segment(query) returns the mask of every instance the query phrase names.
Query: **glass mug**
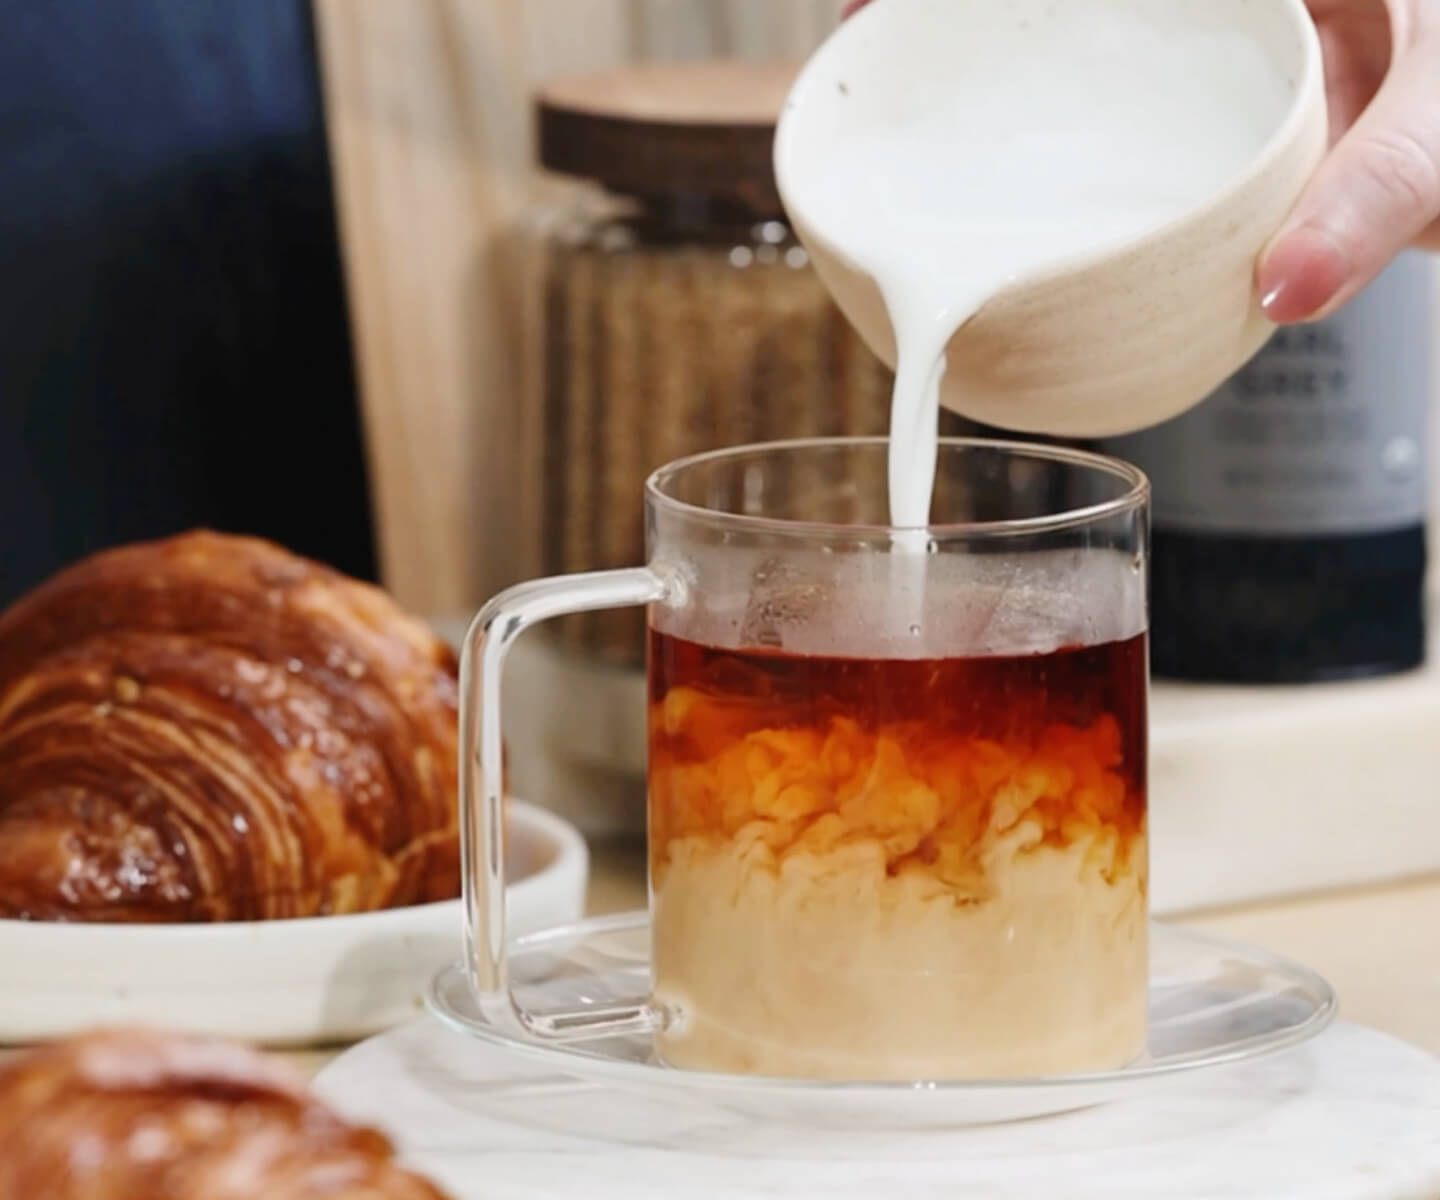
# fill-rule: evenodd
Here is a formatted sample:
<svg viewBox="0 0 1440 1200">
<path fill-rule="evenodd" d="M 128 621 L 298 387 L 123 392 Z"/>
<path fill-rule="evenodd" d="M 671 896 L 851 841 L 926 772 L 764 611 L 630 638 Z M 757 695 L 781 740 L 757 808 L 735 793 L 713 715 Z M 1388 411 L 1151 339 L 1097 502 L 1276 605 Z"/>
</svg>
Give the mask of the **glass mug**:
<svg viewBox="0 0 1440 1200">
<path fill-rule="evenodd" d="M 660 1060 L 675 1068 L 822 1080 L 936 1080 L 1038 1077 L 1121 1068 L 1144 1053 L 1147 1003 L 1147 563 L 1149 488 L 1143 473 L 1121 462 L 1068 449 L 965 439 L 942 443 L 932 527 L 906 531 L 887 527 L 887 443 L 882 439 L 829 439 L 738 448 L 687 459 L 657 471 L 646 484 L 648 567 L 524 583 L 496 598 L 475 620 L 462 657 L 461 819 L 468 978 L 485 1019 L 536 1043 L 650 1033 Z M 512 997 L 506 964 L 500 688 L 507 648 L 529 626 L 566 613 L 649 605 L 647 794 L 652 994 L 572 1012 L 529 1012 Z"/>
</svg>

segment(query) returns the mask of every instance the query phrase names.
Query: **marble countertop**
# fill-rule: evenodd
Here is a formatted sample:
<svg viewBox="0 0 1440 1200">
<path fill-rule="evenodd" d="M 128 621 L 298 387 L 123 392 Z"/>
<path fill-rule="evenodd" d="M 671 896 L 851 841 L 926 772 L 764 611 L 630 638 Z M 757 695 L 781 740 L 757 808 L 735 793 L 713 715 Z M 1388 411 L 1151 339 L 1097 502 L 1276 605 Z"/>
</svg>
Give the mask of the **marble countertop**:
<svg viewBox="0 0 1440 1200">
<path fill-rule="evenodd" d="M 1433 1200 L 1440 1192 L 1440 1065 L 1424 1052 L 1368 1030 L 1340 1022 L 1321 1039 L 1290 1054 L 1243 1064 L 1056 1117 L 1001 1124 L 947 1126 L 943 1131 L 911 1123 L 924 1108 L 907 1106 L 903 1118 L 879 1108 L 852 1109 L 840 1126 L 713 1105 L 668 1089 L 660 1093 L 556 1076 L 551 1068 L 459 1037 L 435 1021 L 419 1020 L 366 1043 L 338 1060 L 315 1083 L 321 1097 L 354 1119 L 386 1129 L 407 1161 L 460 1200 L 508 1197 L 602 1200 L 759 1200 L 770 1197 L 792 1200 L 1050 1200 L 1221 1200 Z"/>
</svg>

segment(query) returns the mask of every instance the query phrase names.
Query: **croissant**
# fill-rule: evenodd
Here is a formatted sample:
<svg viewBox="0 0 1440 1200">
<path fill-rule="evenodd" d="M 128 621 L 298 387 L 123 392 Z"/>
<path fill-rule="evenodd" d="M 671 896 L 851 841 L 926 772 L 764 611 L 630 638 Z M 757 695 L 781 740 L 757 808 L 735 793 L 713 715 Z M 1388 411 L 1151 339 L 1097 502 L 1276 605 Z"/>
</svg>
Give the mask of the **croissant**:
<svg viewBox="0 0 1440 1200">
<path fill-rule="evenodd" d="M 427 1181 L 399 1168 L 387 1139 L 375 1130 L 351 1127 L 308 1095 L 298 1078 L 242 1046 L 140 1032 L 104 1031 L 28 1053 L 0 1071 L 0 1200 L 353 1200 L 445 1200 Z"/>
<path fill-rule="evenodd" d="M 100 922 L 240 921 L 360 912 L 458 895 L 456 663 L 450 650 L 381 591 L 260 540 L 202 532 L 101 552 L 61 572 L 0 614 L 0 918 Z"/>
</svg>

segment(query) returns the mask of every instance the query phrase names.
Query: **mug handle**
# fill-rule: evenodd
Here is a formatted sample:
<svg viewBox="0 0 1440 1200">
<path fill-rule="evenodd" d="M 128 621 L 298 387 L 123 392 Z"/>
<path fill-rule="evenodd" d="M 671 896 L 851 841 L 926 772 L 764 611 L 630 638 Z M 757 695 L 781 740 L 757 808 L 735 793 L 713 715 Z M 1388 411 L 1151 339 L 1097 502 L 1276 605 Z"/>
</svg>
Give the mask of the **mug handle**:
<svg viewBox="0 0 1440 1200">
<path fill-rule="evenodd" d="M 530 627 L 561 616 L 672 601 L 680 584 L 647 567 L 557 577 L 526 583 L 503 592 L 483 608 L 470 627 L 462 652 L 460 679 L 459 811 L 466 971 L 473 996 L 487 1022 L 514 1035 L 545 1043 L 565 1043 L 626 1034 L 653 1032 L 662 1023 L 645 996 L 630 1003 L 563 1012 L 532 1013 L 516 1000 L 510 986 L 507 959 L 502 753 L 501 686 L 505 661 L 515 640 Z"/>
</svg>

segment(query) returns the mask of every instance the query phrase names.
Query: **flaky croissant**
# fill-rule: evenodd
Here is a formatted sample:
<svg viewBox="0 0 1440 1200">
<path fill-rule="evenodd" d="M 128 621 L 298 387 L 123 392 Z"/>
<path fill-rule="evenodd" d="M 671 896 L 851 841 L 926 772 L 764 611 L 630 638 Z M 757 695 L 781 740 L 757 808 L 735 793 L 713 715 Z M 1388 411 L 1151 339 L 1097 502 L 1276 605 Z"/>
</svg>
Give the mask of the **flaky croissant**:
<svg viewBox="0 0 1440 1200">
<path fill-rule="evenodd" d="M 308 1095 L 301 1082 L 279 1066 L 240 1046 L 141 1032 L 106 1031 L 34 1051 L 0 1069 L 0 1200 L 339 1200 L 444 1200 L 434 1186 L 397 1166 L 388 1139 L 374 1130 L 351 1127 Z"/>
<path fill-rule="evenodd" d="M 456 810 L 456 665 L 451 651 L 380 591 L 258 540 L 201 532 L 96 554 L 55 576 L 0 615 L 0 917 L 82 921 L 233 921 L 369 911 L 457 895 Z"/>
</svg>

